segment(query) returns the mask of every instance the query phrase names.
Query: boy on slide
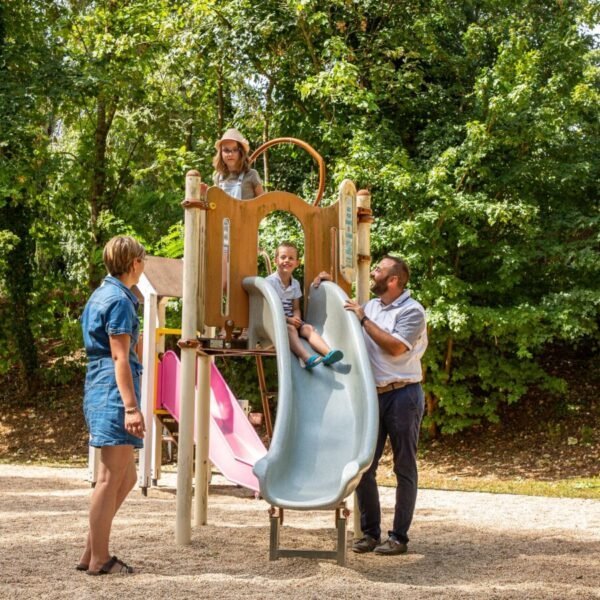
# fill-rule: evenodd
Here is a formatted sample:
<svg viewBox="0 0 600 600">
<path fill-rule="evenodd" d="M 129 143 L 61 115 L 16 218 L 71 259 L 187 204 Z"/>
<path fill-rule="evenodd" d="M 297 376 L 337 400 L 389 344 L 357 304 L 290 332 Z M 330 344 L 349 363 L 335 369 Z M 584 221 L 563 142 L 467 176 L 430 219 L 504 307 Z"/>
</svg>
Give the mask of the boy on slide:
<svg viewBox="0 0 600 600">
<path fill-rule="evenodd" d="M 304 362 L 305 368 L 309 370 L 321 363 L 331 365 L 339 361 L 344 357 L 341 350 L 330 348 L 314 328 L 301 319 L 300 300 L 302 294 L 299 283 L 293 276 L 293 272 L 300 263 L 296 245 L 288 240 L 279 244 L 276 251 L 275 262 L 277 270 L 266 278 L 276 291 L 282 302 L 287 324 L 290 350 Z M 309 345 L 316 352 L 311 355 L 304 344 L 300 341 L 301 337 L 308 341 Z"/>
</svg>

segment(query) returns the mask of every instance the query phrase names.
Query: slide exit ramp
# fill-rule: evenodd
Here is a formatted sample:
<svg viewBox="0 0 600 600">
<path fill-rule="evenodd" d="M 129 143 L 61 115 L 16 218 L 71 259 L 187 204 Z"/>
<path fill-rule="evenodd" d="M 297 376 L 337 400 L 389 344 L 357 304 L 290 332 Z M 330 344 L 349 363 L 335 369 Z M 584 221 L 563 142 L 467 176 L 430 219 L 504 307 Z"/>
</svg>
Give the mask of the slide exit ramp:
<svg viewBox="0 0 600 600">
<path fill-rule="evenodd" d="M 330 345 L 344 351 L 344 359 L 331 367 L 320 365 L 309 371 L 303 368 L 297 358 L 290 352 L 285 319 L 281 302 L 270 284 L 260 277 L 245 278 L 243 284 L 250 297 L 249 347 L 274 345 L 277 352 L 278 382 L 278 406 L 272 441 L 266 456 L 257 461 L 254 468 L 263 498 L 273 506 L 297 510 L 334 509 L 353 492 L 363 472 L 370 466 L 374 454 L 378 429 L 378 399 L 361 328 L 356 316 L 342 308 L 347 297 L 338 285 L 324 281 L 317 289 L 311 288 L 306 321 L 312 324 Z"/>
<path fill-rule="evenodd" d="M 266 449 L 217 367 L 211 363 L 211 381 L 209 447 L 209 457 L 211 461 L 227 479 L 233 483 L 258 492 L 258 482 L 252 471 L 255 462 L 266 454 Z M 179 422 L 179 409 L 181 381 L 181 370 L 179 357 L 172 351 L 167 351 L 158 365 L 158 406 L 166 410 Z"/>
</svg>

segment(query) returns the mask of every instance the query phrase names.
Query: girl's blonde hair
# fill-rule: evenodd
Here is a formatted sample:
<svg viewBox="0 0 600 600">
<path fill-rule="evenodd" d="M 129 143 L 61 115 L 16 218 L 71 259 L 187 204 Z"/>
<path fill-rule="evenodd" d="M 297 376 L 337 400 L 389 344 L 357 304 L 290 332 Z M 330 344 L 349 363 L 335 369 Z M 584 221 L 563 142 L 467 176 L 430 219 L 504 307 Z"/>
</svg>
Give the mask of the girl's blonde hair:
<svg viewBox="0 0 600 600">
<path fill-rule="evenodd" d="M 116 277 L 128 273 L 131 269 L 134 260 L 145 258 L 146 252 L 143 246 L 131 236 L 114 236 L 105 246 L 103 252 L 103 262 L 109 274 Z"/>
<path fill-rule="evenodd" d="M 230 172 L 222 158 L 221 149 L 221 145 L 219 145 L 217 152 L 212 161 L 212 164 L 216 172 L 225 178 L 229 176 Z M 238 142 L 236 142 L 239 151 L 240 161 L 240 173 L 246 173 L 250 168 L 249 156 L 244 147 Z"/>
</svg>

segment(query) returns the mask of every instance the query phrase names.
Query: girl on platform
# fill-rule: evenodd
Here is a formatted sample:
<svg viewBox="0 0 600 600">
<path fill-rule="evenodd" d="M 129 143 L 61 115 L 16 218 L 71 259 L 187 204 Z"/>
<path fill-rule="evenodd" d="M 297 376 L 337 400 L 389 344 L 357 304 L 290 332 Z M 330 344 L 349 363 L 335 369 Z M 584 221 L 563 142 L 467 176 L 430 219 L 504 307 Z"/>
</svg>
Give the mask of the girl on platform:
<svg viewBox="0 0 600 600">
<path fill-rule="evenodd" d="M 214 184 L 222 189 L 231 196 L 239 200 L 248 200 L 256 197 L 264 193 L 262 182 L 258 173 L 255 169 L 250 168 L 249 157 L 249 143 L 238 130 L 232 128 L 227 130 L 215 145 L 217 152 L 213 160 L 213 165 L 215 169 Z"/>
</svg>

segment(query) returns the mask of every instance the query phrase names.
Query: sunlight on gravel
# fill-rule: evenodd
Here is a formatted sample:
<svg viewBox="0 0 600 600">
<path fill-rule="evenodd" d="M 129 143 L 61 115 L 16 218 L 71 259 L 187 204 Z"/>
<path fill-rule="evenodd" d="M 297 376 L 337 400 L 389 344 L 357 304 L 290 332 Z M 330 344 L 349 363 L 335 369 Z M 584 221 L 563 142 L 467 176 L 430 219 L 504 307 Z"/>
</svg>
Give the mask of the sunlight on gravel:
<svg viewBox="0 0 600 600">
<path fill-rule="evenodd" d="M 134 490 L 115 519 L 112 552 L 136 566 L 136 575 L 92 578 L 74 570 L 86 531 L 89 485 L 85 480 L 88 470 L 0 464 L 0 557 L 2 568 L 0 597 L 10 599 L 107 598 L 157 600 L 167 598 L 266 598 L 408 598 L 581 599 L 600 598 L 600 502 L 595 500 L 533 497 L 429 490 L 420 490 L 408 554 L 393 558 L 349 553 L 345 568 L 332 561 L 288 557 L 271 562 L 268 557 L 269 541 L 268 504 L 215 475 L 209 497 L 209 525 L 192 531 L 191 545 L 178 548 L 175 543 L 175 472 L 166 472 L 158 488 L 150 489 L 147 498 Z M 329 550 L 336 546 L 332 511 L 308 512 L 287 511 L 281 534 L 281 547 Z M 382 487 L 383 524 L 390 527 L 394 490 Z"/>
</svg>

